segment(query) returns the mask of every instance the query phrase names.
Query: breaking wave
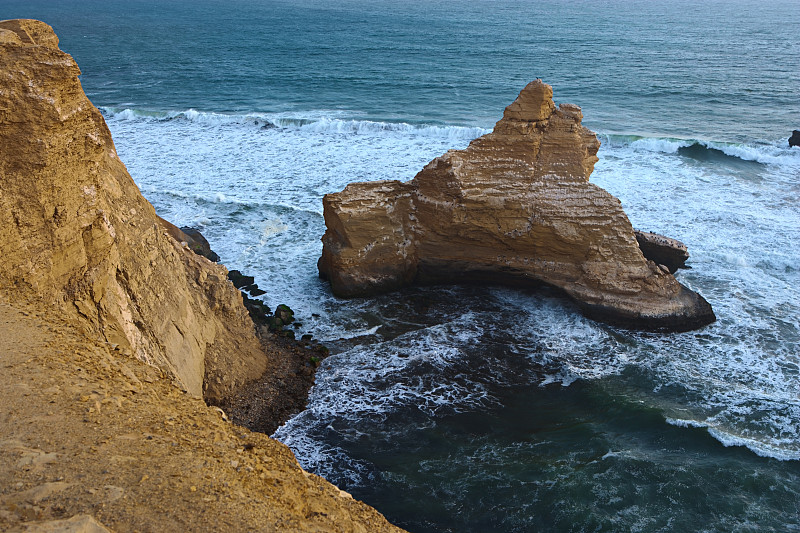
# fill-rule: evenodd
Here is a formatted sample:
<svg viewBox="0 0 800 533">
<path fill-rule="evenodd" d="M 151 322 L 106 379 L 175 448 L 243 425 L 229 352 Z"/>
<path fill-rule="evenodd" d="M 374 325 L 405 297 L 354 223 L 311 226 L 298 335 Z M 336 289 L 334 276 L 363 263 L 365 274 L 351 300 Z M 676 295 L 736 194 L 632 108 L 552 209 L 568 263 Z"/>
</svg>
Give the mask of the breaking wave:
<svg viewBox="0 0 800 533">
<path fill-rule="evenodd" d="M 677 155 L 697 160 L 716 162 L 750 162 L 771 165 L 787 166 L 800 168 L 800 150 L 793 150 L 788 147 L 785 139 L 777 140 L 773 142 L 733 143 L 728 143 L 716 141 L 662 137 L 646 137 L 631 135 L 597 134 L 603 145 L 615 148 L 629 148 L 638 152 L 652 152 Z"/>
<path fill-rule="evenodd" d="M 276 115 L 260 113 L 233 114 L 199 111 L 192 109 L 181 111 L 158 111 L 124 108 L 102 107 L 101 111 L 107 119 L 118 121 L 186 121 L 207 126 L 221 126 L 234 125 L 265 129 L 299 130 L 314 133 L 349 134 L 369 134 L 392 133 L 405 135 L 458 140 L 470 140 L 492 131 L 478 127 L 447 125 L 415 124 L 404 122 L 391 122 L 338 118 L 320 114 L 316 116 L 298 117 Z"/>
</svg>

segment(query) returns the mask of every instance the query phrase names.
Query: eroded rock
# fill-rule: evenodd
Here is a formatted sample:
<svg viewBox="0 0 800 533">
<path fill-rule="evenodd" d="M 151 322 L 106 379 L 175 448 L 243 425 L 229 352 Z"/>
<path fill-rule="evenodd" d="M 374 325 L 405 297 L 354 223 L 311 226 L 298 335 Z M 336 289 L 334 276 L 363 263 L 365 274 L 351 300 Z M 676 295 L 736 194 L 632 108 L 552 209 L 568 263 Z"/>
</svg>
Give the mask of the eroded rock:
<svg viewBox="0 0 800 533">
<path fill-rule="evenodd" d="M 672 275 L 679 269 L 686 268 L 685 262 L 689 258 L 688 247 L 683 243 L 675 239 L 651 232 L 645 232 L 634 229 L 634 233 L 640 248 L 645 258 L 654 262 L 658 265 L 664 265 Z"/>
<path fill-rule="evenodd" d="M 80 71 L 72 57 L 58 49 L 58 39 L 48 24 L 31 20 L 0 21 L 0 256 L 0 289 L 25 297 L 37 297 L 82 321 L 88 333 L 167 371 L 190 393 L 216 402 L 265 372 L 268 364 L 238 292 L 227 280 L 227 270 L 196 255 L 167 234 L 182 231 L 160 221 L 151 205 L 144 199 L 119 158 L 101 113 L 87 100 L 78 78 Z"/>
<path fill-rule="evenodd" d="M 553 105 L 551 87 L 537 79 L 524 88 L 491 133 L 474 140 L 466 150 L 452 150 L 432 161 L 410 182 L 388 181 L 349 184 L 342 192 L 326 195 L 323 202 L 326 225 L 322 255 L 318 263 L 320 275 L 330 281 L 334 294 L 346 297 L 369 295 L 417 283 L 473 282 L 530 285 L 544 283 L 557 287 L 578 302 L 589 317 L 630 327 L 677 330 L 695 328 L 716 320 L 710 306 L 702 297 L 677 282 L 673 276 L 642 256 L 630 223 L 617 198 L 589 182 L 600 144 L 594 133 L 581 125 L 582 113 L 578 106 L 567 104 Z"/>
</svg>

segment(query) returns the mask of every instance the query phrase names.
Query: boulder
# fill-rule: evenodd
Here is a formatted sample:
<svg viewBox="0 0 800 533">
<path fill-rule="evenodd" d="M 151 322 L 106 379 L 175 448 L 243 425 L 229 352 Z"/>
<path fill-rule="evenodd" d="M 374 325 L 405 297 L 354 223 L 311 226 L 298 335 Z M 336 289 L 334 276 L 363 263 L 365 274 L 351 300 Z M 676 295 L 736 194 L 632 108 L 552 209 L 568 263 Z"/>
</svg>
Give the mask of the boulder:
<svg viewBox="0 0 800 533">
<path fill-rule="evenodd" d="M 232 270 L 228 272 L 228 277 L 237 289 L 242 289 L 245 287 L 253 285 L 255 281 L 253 276 L 244 275 L 240 271 L 236 270 Z"/>
<path fill-rule="evenodd" d="M 334 294 L 345 297 L 366 296 L 412 284 L 471 282 L 534 286 L 544 283 L 558 288 L 578 303 L 587 316 L 628 327 L 685 331 L 715 321 L 711 307 L 702 297 L 679 283 L 671 274 L 643 256 L 630 223 L 617 198 L 589 182 L 600 144 L 595 134 L 581 125 L 582 110 L 573 104 L 554 105 L 550 86 L 537 79 L 524 88 L 491 133 L 474 140 L 465 150 L 452 150 L 432 161 L 409 182 L 390 180 L 350 184 L 342 192 L 325 195 L 323 205 L 326 230 L 318 266 L 321 277 L 329 280 Z"/>
<path fill-rule="evenodd" d="M 196 253 L 207 258 L 211 261 L 215 262 L 219 262 L 220 258 L 211 248 L 210 245 L 206 239 L 198 229 L 191 227 L 181 227 L 180 229 L 188 239 L 187 242 L 188 246 Z"/>
<path fill-rule="evenodd" d="M 212 251 L 208 242 L 201 233 L 197 229 L 189 227 L 178 227 L 157 215 L 157 217 L 160 223 L 169 235 L 182 245 L 186 246 L 195 253 L 217 263 L 220 259 L 218 255 Z"/>
<path fill-rule="evenodd" d="M 800 146 L 800 130 L 794 130 L 791 136 L 788 141 L 790 147 Z"/>
<path fill-rule="evenodd" d="M 658 265 L 664 265 L 672 275 L 680 268 L 688 268 L 685 263 L 689 256 L 688 249 L 685 244 L 677 240 L 659 234 L 634 230 L 635 235 L 639 246 L 645 258 L 656 263 Z"/>
</svg>

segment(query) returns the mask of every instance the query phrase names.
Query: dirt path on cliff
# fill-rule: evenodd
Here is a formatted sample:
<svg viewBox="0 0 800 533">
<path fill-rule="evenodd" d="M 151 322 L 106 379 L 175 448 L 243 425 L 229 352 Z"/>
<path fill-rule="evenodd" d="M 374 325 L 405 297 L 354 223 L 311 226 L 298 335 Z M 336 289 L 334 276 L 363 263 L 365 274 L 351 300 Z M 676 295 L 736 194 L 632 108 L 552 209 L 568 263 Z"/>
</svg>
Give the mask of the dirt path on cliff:
<svg viewBox="0 0 800 533">
<path fill-rule="evenodd" d="M 280 443 L 227 422 L 220 411 L 181 391 L 153 367 L 120 353 L 104 342 L 88 340 L 77 326 L 60 317 L 31 310 L 36 307 L 12 305 L 0 297 L 0 525 L 1 531 L 53 531 L 53 525 L 73 524 L 62 531 L 76 531 L 90 519 L 113 531 L 320 531 L 365 532 L 398 531 L 377 512 L 318 477 L 302 471 L 290 451 Z"/>
</svg>

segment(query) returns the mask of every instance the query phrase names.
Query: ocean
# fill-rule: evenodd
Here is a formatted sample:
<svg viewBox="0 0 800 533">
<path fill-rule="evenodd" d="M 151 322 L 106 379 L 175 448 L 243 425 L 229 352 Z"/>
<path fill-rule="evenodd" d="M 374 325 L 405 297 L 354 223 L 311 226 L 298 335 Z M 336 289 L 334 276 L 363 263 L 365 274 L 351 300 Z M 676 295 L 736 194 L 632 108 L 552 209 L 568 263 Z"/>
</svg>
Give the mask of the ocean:
<svg viewBox="0 0 800 533">
<path fill-rule="evenodd" d="M 177 224 L 199 227 L 227 266 L 254 275 L 270 306 L 287 303 L 308 332 L 330 347 L 332 355 L 321 364 L 307 407 L 273 435 L 291 447 L 304 467 L 327 478 L 411 532 L 690 532 L 800 532 L 800 148 L 788 149 L 790 131 L 800 128 L 800 27 L 798 1 L 491 0 L 291 0 L 82 0 L 0 0 L 0 18 L 38 18 L 52 25 L 81 68 L 85 92 L 106 118 L 120 155 L 140 189 L 161 215 Z M 691 269 L 678 272 L 678 279 L 712 303 L 719 321 L 700 330 L 668 335 L 628 331 L 584 319 L 573 304 L 550 291 L 471 286 L 413 288 L 376 298 L 335 299 L 315 270 L 324 230 L 321 197 L 354 181 L 411 178 L 430 160 L 489 131 L 526 83 L 537 77 L 552 85 L 556 102 L 576 103 L 603 144 L 591 181 L 619 197 L 634 227 L 683 240 L 689 247 Z"/>
</svg>

